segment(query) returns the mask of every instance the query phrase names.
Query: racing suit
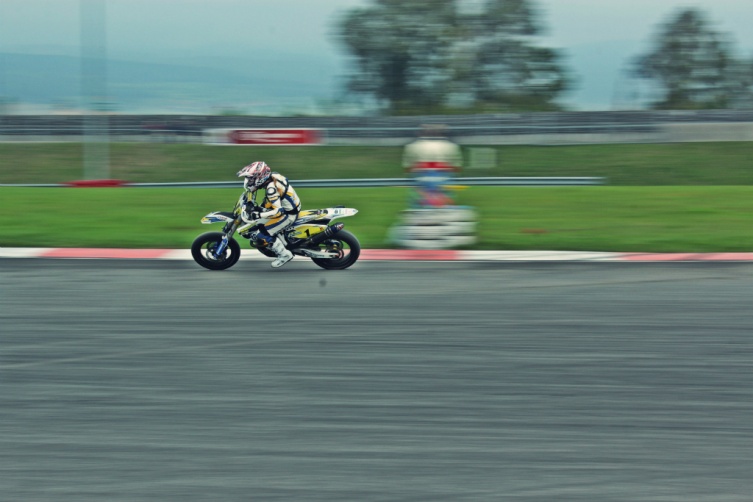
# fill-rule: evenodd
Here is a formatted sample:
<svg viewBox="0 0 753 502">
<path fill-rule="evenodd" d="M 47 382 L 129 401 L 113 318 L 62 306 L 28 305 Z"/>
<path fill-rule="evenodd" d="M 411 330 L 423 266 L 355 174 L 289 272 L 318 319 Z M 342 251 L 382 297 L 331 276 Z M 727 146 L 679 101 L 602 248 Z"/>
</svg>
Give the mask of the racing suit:
<svg viewBox="0 0 753 502">
<path fill-rule="evenodd" d="M 257 213 L 248 214 L 244 209 L 243 219 L 247 221 L 255 221 L 258 225 L 258 230 L 252 236 L 258 247 L 268 247 L 279 257 L 271 265 L 276 268 L 281 266 L 291 260 L 293 255 L 276 236 L 278 234 L 297 220 L 301 205 L 299 198 L 286 177 L 274 171 L 270 176 L 269 180 L 264 187 L 265 197 L 261 205 L 262 210 Z"/>
</svg>

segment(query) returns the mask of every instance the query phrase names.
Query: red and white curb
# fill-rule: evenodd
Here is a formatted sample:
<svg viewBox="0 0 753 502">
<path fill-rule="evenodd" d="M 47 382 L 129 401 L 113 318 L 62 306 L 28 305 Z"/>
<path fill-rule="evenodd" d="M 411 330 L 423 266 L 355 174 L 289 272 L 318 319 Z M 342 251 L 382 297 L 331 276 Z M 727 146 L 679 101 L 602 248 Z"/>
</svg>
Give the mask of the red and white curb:
<svg viewBox="0 0 753 502">
<path fill-rule="evenodd" d="M 551 251 L 487 251 L 465 250 L 416 250 L 394 249 L 365 249 L 361 251 L 360 260 L 377 261 L 474 261 L 478 262 L 517 261 L 571 261 L 575 262 L 590 261 L 623 262 L 707 262 L 711 261 L 744 262 L 753 261 L 753 252 L 721 253 L 629 253 L 607 252 Z M 63 259 L 136 259 L 193 260 L 189 249 L 127 249 L 105 248 L 0 248 L 0 258 L 40 258 Z M 256 260 L 269 261 L 268 257 L 252 252 L 241 253 L 241 260 Z"/>
</svg>

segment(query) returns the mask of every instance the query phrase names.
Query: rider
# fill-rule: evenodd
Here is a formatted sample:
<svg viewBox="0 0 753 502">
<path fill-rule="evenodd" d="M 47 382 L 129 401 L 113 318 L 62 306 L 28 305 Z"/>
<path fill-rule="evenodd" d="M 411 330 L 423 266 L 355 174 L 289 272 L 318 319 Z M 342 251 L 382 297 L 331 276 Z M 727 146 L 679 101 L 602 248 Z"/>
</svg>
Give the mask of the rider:
<svg viewBox="0 0 753 502">
<path fill-rule="evenodd" d="M 249 223 L 253 222 L 258 224 L 258 230 L 251 235 L 258 247 L 268 247 L 278 257 L 272 263 L 272 267 L 276 268 L 280 267 L 292 259 L 293 255 L 276 235 L 296 221 L 300 210 L 300 200 L 287 178 L 278 173 L 272 171 L 266 163 L 261 161 L 256 161 L 246 166 L 237 173 L 238 177 L 245 177 L 244 189 L 250 193 L 254 193 L 257 189 L 264 188 L 265 198 L 261 207 L 254 209 L 251 203 L 244 208 L 241 215 L 243 220 Z"/>
</svg>

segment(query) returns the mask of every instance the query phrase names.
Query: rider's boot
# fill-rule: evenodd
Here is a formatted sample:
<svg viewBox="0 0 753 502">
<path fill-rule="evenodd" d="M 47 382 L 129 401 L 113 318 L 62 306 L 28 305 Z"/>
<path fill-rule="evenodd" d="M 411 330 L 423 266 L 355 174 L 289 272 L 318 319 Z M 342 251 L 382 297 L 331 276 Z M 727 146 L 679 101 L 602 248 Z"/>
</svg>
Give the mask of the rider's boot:
<svg viewBox="0 0 753 502">
<path fill-rule="evenodd" d="M 274 242 L 270 246 L 271 251 L 277 255 L 277 259 L 274 260 L 271 265 L 274 268 L 278 268 L 293 259 L 294 256 L 292 252 L 286 249 L 283 244 L 279 238 L 275 238 Z"/>
</svg>

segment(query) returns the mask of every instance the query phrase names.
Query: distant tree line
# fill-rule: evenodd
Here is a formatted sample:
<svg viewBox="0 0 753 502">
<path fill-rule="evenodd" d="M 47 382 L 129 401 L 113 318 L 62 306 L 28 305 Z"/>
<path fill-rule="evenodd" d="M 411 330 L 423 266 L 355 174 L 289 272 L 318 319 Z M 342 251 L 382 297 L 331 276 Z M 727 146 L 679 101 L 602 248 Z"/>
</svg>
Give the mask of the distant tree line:
<svg viewBox="0 0 753 502">
<path fill-rule="evenodd" d="M 483 0 L 469 9 L 467 3 L 456 0 L 372 0 L 369 6 L 350 10 L 338 22 L 336 34 L 353 61 L 351 73 L 347 76 L 346 92 L 367 99 L 389 114 L 415 114 L 558 110 L 557 98 L 574 86 L 574 79 L 562 62 L 563 53 L 540 45 L 542 31 L 541 14 L 532 0 Z M 690 8 L 678 12 L 662 25 L 649 53 L 634 59 L 632 74 L 654 85 L 658 98 L 651 105 L 657 109 L 741 108 L 753 106 L 753 60 L 735 59 L 729 36 L 715 31 L 702 11 Z"/>
<path fill-rule="evenodd" d="M 657 109 L 704 109 L 745 108 L 753 106 L 753 60 L 735 59 L 730 36 L 714 30 L 705 13 L 697 9 L 685 9 L 678 12 L 662 25 L 660 31 L 653 41 L 653 47 L 651 51 L 635 60 L 635 74 L 658 85 L 659 97 L 652 105 Z"/>
</svg>

